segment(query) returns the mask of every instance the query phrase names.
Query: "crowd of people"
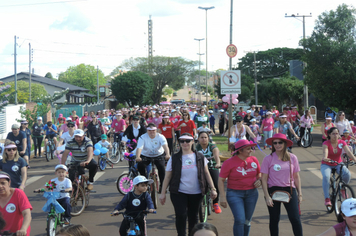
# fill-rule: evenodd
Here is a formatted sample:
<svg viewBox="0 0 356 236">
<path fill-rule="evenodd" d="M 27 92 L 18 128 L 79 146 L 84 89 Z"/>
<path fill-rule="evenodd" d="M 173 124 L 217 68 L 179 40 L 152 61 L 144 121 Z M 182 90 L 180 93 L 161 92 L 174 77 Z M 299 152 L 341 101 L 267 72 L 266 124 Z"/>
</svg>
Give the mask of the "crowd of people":
<svg viewBox="0 0 356 236">
<path fill-rule="evenodd" d="M 301 137 L 306 129 L 310 130 L 314 122 L 308 109 L 301 116 L 295 107 L 284 107 L 281 114 L 275 106 L 268 110 L 264 105 L 260 109 L 252 105 L 246 112 L 242 107 L 232 113 L 233 125 L 230 130 L 232 157 L 221 164 L 218 147 L 212 142 L 211 136 L 215 134 L 215 120 L 214 111 L 208 110 L 206 106 L 185 105 L 179 106 L 148 106 L 85 112 L 80 119 L 74 110 L 67 119 L 60 113 L 55 122 L 50 120 L 43 124 L 42 117 L 38 117 L 36 122 L 29 130 L 27 120 L 22 121 L 20 125 L 14 124 L 5 141 L 3 158 L 0 162 L 0 209 L 6 225 L 3 229 L 23 235 L 30 235 L 31 205 L 23 191 L 26 183 L 31 154 L 31 146 L 34 145 L 33 158 L 39 158 L 50 153 L 42 152 L 42 142 L 52 139 L 61 156 L 60 162 L 55 169 L 57 179 L 51 179 L 64 189 L 69 191 L 74 177 L 72 172 L 66 179 L 68 169 L 65 164 L 69 162 L 78 162 L 85 168 L 89 169 L 88 189 L 92 190 L 98 166 L 93 153 L 94 145 L 99 142 L 108 147 L 115 141 L 124 145 L 134 140 L 128 151 L 136 155 L 137 169 L 141 175 L 134 179 L 134 190 L 125 196 L 112 213 L 125 209 L 129 212 L 139 209 L 153 211 L 152 200 L 147 192 L 147 186 L 151 180 L 146 179 L 147 167 L 152 161 L 157 168 L 160 181 L 159 192 L 159 200 L 164 206 L 168 189 L 174 209 L 176 229 L 178 236 L 187 235 L 186 222 L 188 221 L 188 235 L 204 235 L 205 230 L 210 235 L 218 235 L 216 228 L 208 224 L 198 224 L 198 210 L 203 197 L 209 190 L 213 204 L 214 211 L 217 215 L 222 212 L 220 205 L 224 208 L 230 208 L 234 218 L 233 235 L 249 236 L 252 218 L 258 198 L 257 188 L 262 187 L 263 192 L 270 219 L 269 227 L 271 235 L 279 235 L 280 208 L 282 203 L 286 209 L 294 235 L 303 235 L 298 205 L 302 202 L 302 191 L 298 158 L 290 151 L 293 143 L 290 139 L 292 135 L 299 139 L 293 128 L 299 120 Z M 329 181 L 331 170 L 338 167 L 333 161 L 340 162 L 343 151 L 356 161 L 349 147 L 349 142 L 355 137 L 356 129 L 353 122 L 346 120 L 344 112 L 340 112 L 334 117 L 327 116 L 324 123 L 321 127 L 324 156 L 321 165 L 323 180 L 322 185 L 325 198 L 325 205 L 331 205 L 329 195 Z M 227 136 L 229 115 L 226 109 L 220 109 L 217 114 L 219 133 L 223 136 Z M 271 154 L 265 157 L 261 165 L 258 160 L 252 153 L 258 143 L 262 143 L 264 148 L 271 150 Z M 65 224 L 70 225 L 70 206 L 68 193 L 63 193 L 57 202 L 66 209 Z M 286 202 L 274 200 L 274 195 L 282 191 L 288 193 L 290 199 Z M 144 215 L 137 220 L 142 233 L 146 231 Z M 120 235 L 126 235 L 129 224 L 123 221 L 120 228 Z M 344 166 L 343 179 L 347 183 L 351 180 L 350 172 Z M 85 232 L 85 228 L 81 226 L 75 229 Z M 346 225 L 349 214 L 345 213 Z"/>
</svg>

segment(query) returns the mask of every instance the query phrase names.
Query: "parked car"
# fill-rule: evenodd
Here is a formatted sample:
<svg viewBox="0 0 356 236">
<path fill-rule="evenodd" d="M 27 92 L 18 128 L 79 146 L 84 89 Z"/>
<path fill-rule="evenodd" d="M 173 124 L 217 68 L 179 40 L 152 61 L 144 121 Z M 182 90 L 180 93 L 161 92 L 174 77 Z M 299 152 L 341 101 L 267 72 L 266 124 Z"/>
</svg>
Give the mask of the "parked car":
<svg viewBox="0 0 356 236">
<path fill-rule="evenodd" d="M 177 92 L 173 92 L 173 96 L 177 96 Z"/>
</svg>

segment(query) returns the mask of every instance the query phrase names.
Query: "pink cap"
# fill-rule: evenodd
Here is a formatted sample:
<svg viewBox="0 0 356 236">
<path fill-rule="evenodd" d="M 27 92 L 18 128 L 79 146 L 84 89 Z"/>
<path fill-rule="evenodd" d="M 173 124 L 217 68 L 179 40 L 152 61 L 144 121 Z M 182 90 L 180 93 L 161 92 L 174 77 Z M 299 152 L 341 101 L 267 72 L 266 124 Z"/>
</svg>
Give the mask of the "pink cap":
<svg viewBox="0 0 356 236">
<path fill-rule="evenodd" d="M 147 127 L 147 130 L 156 130 L 158 128 L 156 127 Z"/>
<path fill-rule="evenodd" d="M 12 148 L 16 148 L 18 147 L 14 144 L 10 144 L 4 147 L 6 149 Z"/>
</svg>

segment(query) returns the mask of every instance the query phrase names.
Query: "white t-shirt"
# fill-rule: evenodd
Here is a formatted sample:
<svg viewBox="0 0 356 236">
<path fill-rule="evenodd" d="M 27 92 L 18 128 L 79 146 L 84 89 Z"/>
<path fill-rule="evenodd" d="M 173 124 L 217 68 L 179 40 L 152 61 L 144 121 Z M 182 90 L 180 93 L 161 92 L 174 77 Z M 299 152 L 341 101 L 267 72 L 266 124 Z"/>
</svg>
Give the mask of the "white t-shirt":
<svg viewBox="0 0 356 236">
<path fill-rule="evenodd" d="M 153 138 L 153 139 L 149 137 L 148 133 L 146 133 L 142 135 L 138 140 L 137 148 L 142 149 L 141 155 L 149 157 L 156 157 L 162 155 L 164 152 L 163 145 L 167 144 L 167 142 L 166 138 L 162 135 L 157 133 L 155 138 Z"/>
<path fill-rule="evenodd" d="M 56 192 L 60 192 L 62 190 L 66 190 L 64 189 L 71 188 L 72 186 L 72 182 L 67 178 L 60 182 L 57 176 L 57 178 L 51 180 L 51 182 L 55 182 L 57 184 L 55 189 L 52 191 Z M 60 193 L 60 195 L 59 199 L 65 198 L 69 198 L 70 196 L 70 194 L 68 193 Z"/>
<path fill-rule="evenodd" d="M 65 142 L 65 144 L 69 142 L 67 141 L 69 141 L 74 138 L 74 132 L 72 137 L 71 135 L 70 137 L 69 131 L 65 132 L 61 135 L 60 139 L 61 137 Z"/>
<path fill-rule="evenodd" d="M 110 144 L 108 141 L 102 142 L 103 141 L 98 142 L 100 143 L 102 147 L 109 148 Z"/>
<path fill-rule="evenodd" d="M 196 158 L 195 153 L 191 153 L 193 154 L 182 155 L 182 166 L 181 177 L 178 191 L 183 193 L 190 194 L 197 194 L 201 193 L 198 177 L 198 172 L 196 164 Z M 170 158 L 168 162 L 166 167 L 166 171 L 172 171 L 172 158 Z M 205 163 L 204 166 L 207 165 L 208 161 L 205 157 L 204 160 Z"/>
</svg>

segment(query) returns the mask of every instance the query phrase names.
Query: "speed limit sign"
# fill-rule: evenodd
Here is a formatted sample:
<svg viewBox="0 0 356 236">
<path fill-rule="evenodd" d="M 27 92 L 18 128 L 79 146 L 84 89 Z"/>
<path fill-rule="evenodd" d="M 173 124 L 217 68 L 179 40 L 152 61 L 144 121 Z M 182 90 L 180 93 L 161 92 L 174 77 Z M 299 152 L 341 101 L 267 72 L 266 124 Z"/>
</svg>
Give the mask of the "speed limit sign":
<svg viewBox="0 0 356 236">
<path fill-rule="evenodd" d="M 235 57 L 237 54 L 237 47 L 233 44 L 231 44 L 227 46 L 226 51 L 227 55 L 231 58 Z"/>
</svg>

